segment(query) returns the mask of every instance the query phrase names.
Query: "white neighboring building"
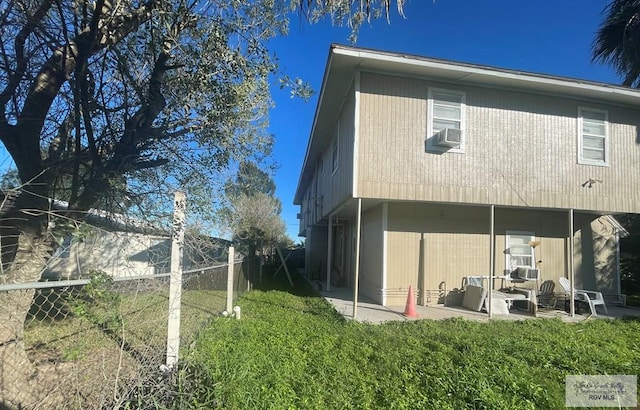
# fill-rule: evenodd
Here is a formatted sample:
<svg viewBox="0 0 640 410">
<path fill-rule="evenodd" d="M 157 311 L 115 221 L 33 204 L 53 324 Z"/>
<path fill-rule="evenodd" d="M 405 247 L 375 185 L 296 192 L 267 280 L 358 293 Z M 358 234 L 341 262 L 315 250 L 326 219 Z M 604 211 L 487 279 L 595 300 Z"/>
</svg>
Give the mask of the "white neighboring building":
<svg viewBox="0 0 640 410">
<path fill-rule="evenodd" d="M 110 214 L 100 211 L 91 211 L 86 219 L 89 229 L 88 234 L 80 236 L 71 235 L 66 238 L 49 261 L 41 278 L 52 280 L 86 278 L 90 271 L 95 270 L 103 271 L 114 278 L 143 276 L 169 272 L 171 253 L 171 234 L 164 230 L 156 228 L 148 224 L 119 215 Z M 186 237 L 183 266 L 185 270 L 211 266 L 221 261 L 226 261 L 227 250 L 231 243 L 223 239 L 207 237 L 190 238 Z"/>
<path fill-rule="evenodd" d="M 67 237 L 50 260 L 45 271 L 42 275 L 43 279 L 74 279 L 86 276 L 92 270 L 101 270 L 113 277 L 128 277 L 150 275 L 167 272 L 169 265 L 171 244 L 169 236 L 150 235 L 139 233 L 111 231 L 97 228 L 93 228 L 91 233 L 83 239 Z"/>
</svg>

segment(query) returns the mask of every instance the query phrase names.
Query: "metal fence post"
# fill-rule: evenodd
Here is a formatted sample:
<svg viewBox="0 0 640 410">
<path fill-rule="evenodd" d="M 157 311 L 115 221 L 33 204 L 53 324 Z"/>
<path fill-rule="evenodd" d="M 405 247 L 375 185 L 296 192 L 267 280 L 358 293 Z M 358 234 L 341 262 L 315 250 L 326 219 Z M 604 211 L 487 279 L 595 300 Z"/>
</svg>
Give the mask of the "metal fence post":
<svg viewBox="0 0 640 410">
<path fill-rule="evenodd" d="M 235 258 L 234 251 L 234 246 L 229 247 L 228 254 L 228 260 L 227 283 L 227 292 L 226 309 L 229 314 L 232 314 L 233 294 L 234 267 Z"/>
<path fill-rule="evenodd" d="M 166 364 L 169 368 L 173 367 L 178 361 L 180 338 L 180 315 L 182 287 L 182 262 L 184 242 L 184 229 L 185 219 L 184 215 L 186 206 L 186 195 L 179 191 L 175 193 L 174 200 L 173 230 L 172 235 L 171 260 L 171 269 L 169 289 L 169 307 L 168 318 L 167 341 Z"/>
</svg>

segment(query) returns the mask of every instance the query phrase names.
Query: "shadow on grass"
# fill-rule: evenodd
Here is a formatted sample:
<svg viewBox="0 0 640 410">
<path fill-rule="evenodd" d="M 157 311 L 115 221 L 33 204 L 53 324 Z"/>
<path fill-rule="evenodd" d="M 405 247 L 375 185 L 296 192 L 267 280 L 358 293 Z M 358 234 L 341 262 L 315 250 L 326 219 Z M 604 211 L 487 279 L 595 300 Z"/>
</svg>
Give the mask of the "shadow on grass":
<svg viewBox="0 0 640 410">
<path fill-rule="evenodd" d="M 265 265 L 263 268 L 262 282 L 254 284 L 254 289 L 264 291 L 281 291 L 289 293 L 296 296 L 309 297 L 322 297 L 315 289 L 314 290 L 305 279 L 301 277 L 295 272 L 291 272 L 291 278 L 293 283 L 293 287 L 289 282 L 286 273 L 282 269 L 276 272 L 276 268 L 271 265 Z"/>
<path fill-rule="evenodd" d="M 320 294 L 307 280 L 296 273 L 292 272 L 291 275 L 293 286 L 290 284 L 285 272 L 281 270 L 274 275 L 275 268 L 269 267 L 263 271 L 263 282 L 254 285 L 254 290 L 265 292 L 277 291 L 286 293 L 301 298 L 302 306 L 302 312 L 325 317 L 342 322 L 347 320 L 341 314 L 337 312 L 333 306 L 323 298 Z M 259 299 L 248 294 L 243 297 L 246 299 L 289 310 L 298 310 L 294 306 L 276 302 L 271 300 Z"/>
<path fill-rule="evenodd" d="M 68 302 L 78 295 L 82 287 L 68 287 L 66 288 L 36 289 L 31 306 L 26 318 L 26 324 L 34 321 L 45 322 L 49 323 L 64 320 L 73 315 Z"/>
<path fill-rule="evenodd" d="M 629 323 L 640 323 L 640 317 L 636 316 L 634 316 L 628 315 L 630 316 L 625 316 L 619 319 L 618 320 Z"/>
</svg>

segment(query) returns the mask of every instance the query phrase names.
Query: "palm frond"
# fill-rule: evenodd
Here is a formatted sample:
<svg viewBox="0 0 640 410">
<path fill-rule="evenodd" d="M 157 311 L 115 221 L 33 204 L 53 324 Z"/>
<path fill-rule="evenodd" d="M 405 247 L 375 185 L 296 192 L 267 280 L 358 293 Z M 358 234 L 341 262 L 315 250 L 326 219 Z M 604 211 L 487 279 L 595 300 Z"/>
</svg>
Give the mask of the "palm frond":
<svg viewBox="0 0 640 410">
<path fill-rule="evenodd" d="M 592 48 L 592 61 L 612 66 L 618 75 L 623 78 L 623 86 L 638 86 L 640 81 L 640 0 L 614 0 L 602 11 L 605 17 L 598 30 Z"/>
</svg>

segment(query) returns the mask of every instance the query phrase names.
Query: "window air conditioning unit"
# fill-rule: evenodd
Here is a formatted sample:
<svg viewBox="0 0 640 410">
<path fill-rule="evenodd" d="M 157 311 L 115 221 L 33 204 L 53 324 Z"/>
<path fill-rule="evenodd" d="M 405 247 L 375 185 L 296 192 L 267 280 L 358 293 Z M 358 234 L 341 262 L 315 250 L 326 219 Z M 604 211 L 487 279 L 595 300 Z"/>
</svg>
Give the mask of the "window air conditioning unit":
<svg viewBox="0 0 640 410">
<path fill-rule="evenodd" d="M 461 145 L 462 141 L 462 130 L 453 128 L 444 128 L 438 132 L 435 136 L 435 144 L 439 146 L 453 147 L 457 147 Z"/>
<path fill-rule="evenodd" d="M 516 271 L 516 275 L 518 279 L 531 281 L 540 279 L 539 278 L 539 269 L 536 269 L 524 267 L 519 267 Z"/>
</svg>

